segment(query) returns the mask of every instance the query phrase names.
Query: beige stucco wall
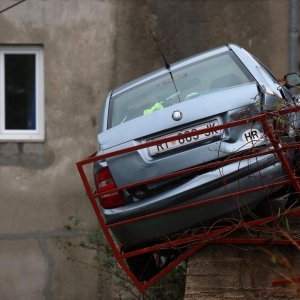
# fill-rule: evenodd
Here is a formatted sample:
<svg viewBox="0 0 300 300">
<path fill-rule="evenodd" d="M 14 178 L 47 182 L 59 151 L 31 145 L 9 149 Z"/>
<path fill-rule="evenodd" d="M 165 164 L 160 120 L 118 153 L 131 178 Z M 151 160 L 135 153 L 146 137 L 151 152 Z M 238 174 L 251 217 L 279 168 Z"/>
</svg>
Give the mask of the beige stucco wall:
<svg viewBox="0 0 300 300">
<path fill-rule="evenodd" d="M 128 79 L 141 75 L 145 72 L 164 66 L 161 58 L 154 45 L 149 33 L 151 29 L 156 35 L 167 59 L 170 63 L 208 49 L 229 43 L 236 43 L 248 50 L 267 65 L 278 76 L 285 74 L 288 70 L 288 1 L 282 0 L 205 0 L 166 0 L 162 1 L 154 0 L 131 0 L 129 1 L 117 1 L 118 5 L 116 15 L 117 32 L 114 46 L 116 57 L 114 80 L 117 84 L 122 83 Z"/>
<path fill-rule="evenodd" d="M 114 57 L 113 46 L 115 31 L 114 15 L 115 7 L 113 1 L 78 1 L 29 0 L 0 15 L 0 44 L 42 44 L 44 48 L 45 80 L 45 94 L 46 138 L 44 143 L 0 143 L 0 238 L 1 242 L 0 253 L 0 299 L 99 299 L 107 299 L 108 295 L 104 290 L 99 297 L 99 277 L 96 269 L 87 269 L 83 266 L 67 260 L 67 256 L 59 247 L 57 237 L 73 242 L 77 233 L 69 233 L 63 228 L 68 222 L 69 216 L 78 215 L 84 222 L 84 230 L 93 229 L 98 226 L 76 170 L 75 162 L 94 151 L 96 146 L 96 138 L 99 111 L 102 100 L 110 87 Z M 84 254 L 79 253 L 82 259 L 91 260 L 95 253 L 86 250 Z M 1 1 L 0 9 L 5 6 L 13 1 Z"/>
<path fill-rule="evenodd" d="M 44 143 L 0 143 L 0 299 L 107 299 L 111 297 L 108 290 L 100 290 L 97 271 L 67 261 L 58 246 L 57 237 L 67 238 L 71 241 L 78 239 L 77 235 L 63 230 L 69 216 L 77 215 L 84 219 L 84 230 L 95 229 L 97 224 L 75 168 L 75 162 L 94 151 L 96 147 L 96 137 L 100 107 L 107 92 L 114 87 L 163 65 L 149 34 L 149 29 L 156 33 L 167 58 L 171 62 L 228 42 L 240 44 L 254 54 L 279 75 L 287 72 L 288 50 L 288 5 L 286 0 L 226 0 L 168 0 L 164 1 L 156 0 L 29 0 L 0 15 L 0 44 L 42 44 L 44 48 L 45 66 L 45 90 L 46 138 Z M 81 256 L 91 259 L 94 253 L 80 251 Z M 0 10 L 13 2 L 1 0 Z"/>
</svg>

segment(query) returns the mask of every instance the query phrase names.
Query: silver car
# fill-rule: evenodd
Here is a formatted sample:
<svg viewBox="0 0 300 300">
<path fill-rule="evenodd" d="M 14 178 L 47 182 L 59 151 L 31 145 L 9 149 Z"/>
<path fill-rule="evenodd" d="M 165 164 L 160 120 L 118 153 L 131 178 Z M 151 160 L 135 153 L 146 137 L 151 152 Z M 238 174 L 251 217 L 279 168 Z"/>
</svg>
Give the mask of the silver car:
<svg viewBox="0 0 300 300">
<path fill-rule="evenodd" d="M 163 143 L 96 162 L 94 166 L 94 177 L 99 194 L 115 188 L 136 183 L 156 177 L 197 166 L 201 166 L 217 160 L 225 160 L 230 155 L 240 156 L 241 160 L 215 169 L 203 169 L 174 177 L 132 187 L 128 189 L 103 195 L 99 200 L 103 215 L 107 224 L 112 224 L 132 218 L 199 201 L 282 180 L 284 176 L 280 161 L 272 154 L 246 159 L 242 159 L 243 154 L 261 150 L 268 142 L 261 124 L 258 122 L 181 138 L 183 134 L 258 115 L 264 110 L 274 110 L 297 101 L 286 86 L 281 86 L 274 76 L 255 58 L 245 50 L 237 45 L 230 44 L 200 54 L 178 62 L 137 79 L 110 92 L 103 107 L 98 138 L 99 145 L 98 154 L 103 154 L 167 137 L 178 136 L 177 140 Z M 124 248 L 130 250 L 147 245 L 151 242 L 160 241 L 186 229 L 196 227 L 201 223 L 209 220 L 221 218 L 237 211 L 237 207 L 253 208 L 260 202 L 279 188 L 273 188 L 243 195 L 239 197 L 213 203 L 126 224 L 112 229 L 113 234 Z M 299 84 L 299 75 L 292 74 L 294 82 L 293 86 Z M 296 134 L 290 130 L 287 138 L 294 139 Z"/>
</svg>

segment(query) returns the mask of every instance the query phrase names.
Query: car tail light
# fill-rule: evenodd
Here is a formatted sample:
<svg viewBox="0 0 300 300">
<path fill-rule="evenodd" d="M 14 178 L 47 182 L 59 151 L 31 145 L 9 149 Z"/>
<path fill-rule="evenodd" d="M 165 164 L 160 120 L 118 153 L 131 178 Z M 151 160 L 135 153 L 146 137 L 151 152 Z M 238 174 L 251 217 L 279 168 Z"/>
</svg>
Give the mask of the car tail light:
<svg viewBox="0 0 300 300">
<path fill-rule="evenodd" d="M 114 191 L 115 188 L 116 190 L 116 185 L 113 179 L 108 167 L 107 167 L 100 169 L 95 175 L 95 179 L 97 190 L 99 194 L 102 193 L 107 192 L 106 194 L 99 196 L 99 198 L 101 205 L 105 208 L 112 208 L 120 206 L 124 204 L 125 204 L 124 198 L 123 197 L 120 192 Z"/>
</svg>

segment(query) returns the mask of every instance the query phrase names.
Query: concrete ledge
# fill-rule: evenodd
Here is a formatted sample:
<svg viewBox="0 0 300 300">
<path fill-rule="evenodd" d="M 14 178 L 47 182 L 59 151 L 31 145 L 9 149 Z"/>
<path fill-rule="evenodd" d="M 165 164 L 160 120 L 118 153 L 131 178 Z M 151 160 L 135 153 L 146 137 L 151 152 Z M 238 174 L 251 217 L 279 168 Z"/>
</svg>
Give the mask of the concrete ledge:
<svg viewBox="0 0 300 300">
<path fill-rule="evenodd" d="M 272 287 L 272 281 L 281 278 L 285 276 L 290 277 L 300 276 L 300 251 L 293 246 L 276 246 L 262 248 L 257 246 L 249 246 L 237 247 L 221 245 L 209 245 L 190 258 L 188 264 L 186 283 L 185 299 L 201 299 L 205 300 L 216 299 L 275 299 L 299 299 L 300 295 L 299 285 L 293 284 L 281 287 Z M 274 255 L 279 255 L 275 259 Z M 284 261 L 280 262 L 281 257 Z"/>
</svg>

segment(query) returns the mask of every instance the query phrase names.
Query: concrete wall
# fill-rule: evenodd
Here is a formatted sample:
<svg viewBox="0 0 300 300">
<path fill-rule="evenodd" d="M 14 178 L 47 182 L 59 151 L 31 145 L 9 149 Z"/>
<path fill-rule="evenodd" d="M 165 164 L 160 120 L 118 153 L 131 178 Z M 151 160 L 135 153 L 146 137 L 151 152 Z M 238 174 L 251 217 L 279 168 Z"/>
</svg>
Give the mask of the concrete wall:
<svg viewBox="0 0 300 300">
<path fill-rule="evenodd" d="M 99 277 L 96 269 L 87 269 L 83 266 L 67 260 L 66 255 L 59 247 L 57 236 L 72 242 L 78 239 L 77 235 L 64 230 L 69 216 L 79 215 L 84 222 L 84 230 L 94 229 L 98 226 L 76 170 L 75 162 L 87 155 L 95 151 L 99 110 L 102 101 L 110 87 L 113 72 L 115 25 L 114 19 L 115 5 L 112 1 L 91 1 L 29 0 L 0 15 L 0 44 L 42 44 L 44 48 L 45 66 L 45 92 L 46 138 L 44 143 L 0 143 L 0 282 L 0 299 L 107 299 L 107 294 L 99 295 Z M 84 260 L 91 261 L 95 254 L 91 251 L 77 253 Z M 14 1 L 1 1 L 0 9 L 6 6 Z"/>
<path fill-rule="evenodd" d="M 159 38 L 161 46 L 170 62 L 228 42 L 240 44 L 249 50 L 279 75 L 287 73 L 288 53 L 288 3 L 283 0 L 226 0 L 164 0 L 91 0 L 87 1 L 73 0 L 28 0 L 18 6 L 0 15 L 0 44 L 43 44 L 45 60 L 45 85 L 46 139 L 44 143 L 0 143 L 0 299 L 110 299 L 110 292 L 99 288 L 98 272 L 67 261 L 58 244 L 57 237 L 67 238 L 71 241 L 79 240 L 78 233 L 70 233 L 63 229 L 70 215 L 79 215 L 84 221 L 84 230 L 95 229 L 97 224 L 75 168 L 75 162 L 95 150 L 99 111 L 102 100 L 111 88 L 164 65 L 149 35 L 151 29 Z M 95 253 L 79 252 L 80 256 L 90 261 Z M 0 10 L 13 2 L 14 1 L 0 1 Z"/>
<path fill-rule="evenodd" d="M 221 0 L 166 0 L 162 1 L 154 0 L 132 0 L 128 1 L 118 1 L 116 16 L 117 33 L 114 48 L 116 54 L 114 83 L 118 84 L 164 65 L 148 32 L 152 30 L 158 38 L 165 55 L 170 63 L 208 49 L 229 43 L 236 43 L 248 50 L 256 56 L 278 76 L 286 73 L 288 69 L 288 1 L 282 0 L 229 0 L 225 1 Z"/>
<path fill-rule="evenodd" d="M 212 245 L 205 248 L 189 259 L 187 273 L 185 300 L 242 300 L 261 299 L 284 300 L 297 300 L 300 296 L 299 285 L 295 283 L 276 287 L 272 287 L 272 281 L 284 278 L 291 278 L 299 276 L 300 264 L 300 257 L 299 250 L 294 247 L 267 247 L 264 249 L 254 246 L 223 246 L 225 245 L 212 246 Z M 291 267 L 290 271 L 287 267 L 289 263 Z"/>
</svg>

